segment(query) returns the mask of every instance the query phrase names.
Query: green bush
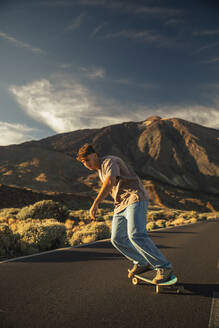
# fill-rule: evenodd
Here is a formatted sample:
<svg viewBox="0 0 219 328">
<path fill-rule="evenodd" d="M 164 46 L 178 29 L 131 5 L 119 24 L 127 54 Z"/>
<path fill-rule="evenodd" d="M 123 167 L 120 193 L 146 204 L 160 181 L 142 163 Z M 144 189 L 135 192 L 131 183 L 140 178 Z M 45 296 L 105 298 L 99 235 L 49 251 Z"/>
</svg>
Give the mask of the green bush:
<svg viewBox="0 0 219 328">
<path fill-rule="evenodd" d="M 52 200 L 44 200 L 36 203 L 32 205 L 27 206 L 21 209 L 18 213 L 16 217 L 21 220 L 24 220 L 28 218 L 38 219 L 53 218 L 58 220 L 62 222 L 64 222 L 68 215 L 68 211 L 67 207 L 62 205 L 58 202 L 56 202 Z"/>
</svg>

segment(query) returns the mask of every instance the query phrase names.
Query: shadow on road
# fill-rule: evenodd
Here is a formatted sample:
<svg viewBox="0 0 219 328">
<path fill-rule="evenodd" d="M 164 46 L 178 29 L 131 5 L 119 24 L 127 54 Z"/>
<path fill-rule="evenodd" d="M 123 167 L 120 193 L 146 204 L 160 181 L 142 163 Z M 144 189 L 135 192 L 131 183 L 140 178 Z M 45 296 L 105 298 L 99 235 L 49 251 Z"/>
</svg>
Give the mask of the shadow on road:
<svg viewBox="0 0 219 328">
<path fill-rule="evenodd" d="M 65 262 L 82 262 L 98 260 L 110 260 L 125 259 L 125 257 L 116 250 L 110 242 L 103 241 L 105 242 L 98 242 L 94 244 L 88 245 L 82 245 L 78 247 L 74 247 L 70 248 L 54 250 L 54 252 L 48 253 L 41 253 L 36 256 L 33 253 L 33 257 L 30 257 L 14 259 L 14 263 L 18 262 L 29 263 L 44 263 L 48 262 L 53 263 L 58 262 L 56 263 Z M 157 244 L 158 249 L 174 249 L 178 247 L 166 246 Z"/>
<path fill-rule="evenodd" d="M 219 292 L 219 285 L 217 284 L 196 284 L 184 283 L 180 283 L 179 285 L 184 287 L 184 290 L 183 295 L 195 296 L 196 295 L 208 297 L 212 297 L 213 293 L 215 292 Z"/>
<path fill-rule="evenodd" d="M 116 252 L 117 251 L 113 252 L 95 251 L 91 250 L 89 252 L 89 249 L 85 251 L 86 250 L 78 248 L 76 249 L 71 249 L 56 251 L 54 253 L 44 254 L 40 254 L 39 256 L 35 256 L 16 260 L 13 262 L 26 262 L 31 263 L 29 262 L 36 263 L 38 262 L 43 263 L 48 262 L 52 263 L 53 262 L 81 262 L 103 260 L 109 260 L 114 259 L 112 260 L 118 259 L 120 260 L 124 257 Z"/>
<path fill-rule="evenodd" d="M 172 231 L 167 231 L 161 230 L 163 231 L 156 231 L 150 232 L 153 234 L 151 235 L 155 237 L 154 233 L 163 234 L 172 234 L 170 235 L 175 234 L 197 234 L 197 232 L 187 231 L 178 231 L 170 230 Z M 155 236 L 158 237 L 160 236 Z"/>
</svg>

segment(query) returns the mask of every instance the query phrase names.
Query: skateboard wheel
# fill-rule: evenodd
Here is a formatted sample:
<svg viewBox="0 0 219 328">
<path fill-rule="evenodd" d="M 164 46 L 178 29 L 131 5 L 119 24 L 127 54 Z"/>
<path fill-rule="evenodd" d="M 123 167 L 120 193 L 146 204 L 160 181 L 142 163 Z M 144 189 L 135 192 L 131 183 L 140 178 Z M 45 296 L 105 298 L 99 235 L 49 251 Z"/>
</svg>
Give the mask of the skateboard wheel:
<svg viewBox="0 0 219 328">
<path fill-rule="evenodd" d="M 158 285 L 156 285 L 156 293 L 159 294 L 162 290 L 162 288 Z"/>
<path fill-rule="evenodd" d="M 133 285 L 137 285 L 139 282 L 137 278 L 135 277 L 132 278 L 132 283 Z"/>
<path fill-rule="evenodd" d="M 179 288 L 178 286 L 177 293 L 178 294 L 183 293 L 184 289 L 183 285 L 182 287 L 181 285 Z"/>
</svg>

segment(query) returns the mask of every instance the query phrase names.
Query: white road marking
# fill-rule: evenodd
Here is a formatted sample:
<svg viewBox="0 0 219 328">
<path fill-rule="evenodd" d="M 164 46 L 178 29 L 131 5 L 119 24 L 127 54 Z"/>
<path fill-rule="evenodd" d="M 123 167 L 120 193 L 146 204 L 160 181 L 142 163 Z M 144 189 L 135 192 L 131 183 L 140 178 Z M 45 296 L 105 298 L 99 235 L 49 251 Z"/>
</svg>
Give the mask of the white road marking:
<svg viewBox="0 0 219 328">
<path fill-rule="evenodd" d="M 219 328 L 219 292 L 214 292 L 213 295 L 211 308 L 210 317 L 208 328 Z"/>
</svg>

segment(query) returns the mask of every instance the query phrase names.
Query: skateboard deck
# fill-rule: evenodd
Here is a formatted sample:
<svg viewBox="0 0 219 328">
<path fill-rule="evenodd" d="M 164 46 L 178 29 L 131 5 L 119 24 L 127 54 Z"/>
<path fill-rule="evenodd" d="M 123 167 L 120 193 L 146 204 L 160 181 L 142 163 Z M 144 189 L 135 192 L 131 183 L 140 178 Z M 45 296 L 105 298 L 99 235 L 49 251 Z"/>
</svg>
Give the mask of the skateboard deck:
<svg viewBox="0 0 219 328">
<path fill-rule="evenodd" d="M 134 285 L 138 285 L 140 281 L 142 281 L 155 286 L 156 293 L 169 292 L 173 291 L 177 293 L 178 295 L 181 291 L 182 293 L 182 287 L 177 285 L 176 284 L 178 280 L 178 278 L 173 273 L 170 278 L 170 279 L 164 282 L 158 283 L 153 283 L 154 274 L 146 272 L 146 273 L 139 274 L 135 275 L 131 278 L 132 280 L 132 284 Z"/>
</svg>

